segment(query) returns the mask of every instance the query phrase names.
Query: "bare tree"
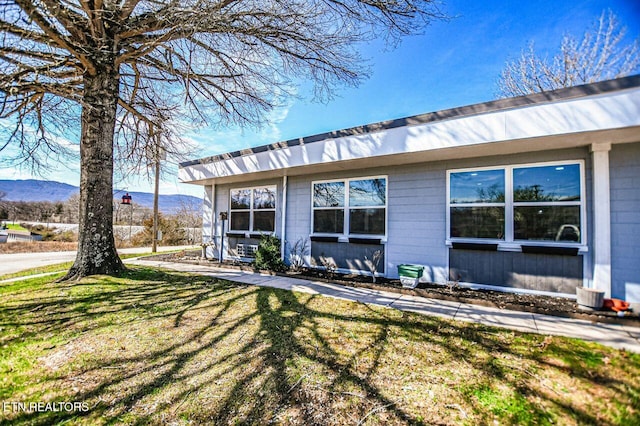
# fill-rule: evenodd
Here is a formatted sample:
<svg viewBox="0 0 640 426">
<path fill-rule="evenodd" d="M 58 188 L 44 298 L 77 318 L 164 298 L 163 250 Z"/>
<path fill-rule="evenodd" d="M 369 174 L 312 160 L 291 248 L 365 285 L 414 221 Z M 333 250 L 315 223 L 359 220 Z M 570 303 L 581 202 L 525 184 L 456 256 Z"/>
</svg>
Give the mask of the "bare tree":
<svg viewBox="0 0 640 426">
<path fill-rule="evenodd" d="M 625 42 L 626 27 L 620 25 L 615 14 L 611 10 L 603 12 L 590 29 L 585 32 L 580 42 L 570 35 L 565 35 L 562 40 L 559 52 L 550 60 L 538 54 L 534 48 L 534 44 L 530 43 L 527 49 L 522 51 L 520 57 L 507 63 L 498 82 L 498 97 L 519 96 L 616 78 L 629 75 L 640 70 L 640 39 L 636 38 L 633 42 Z"/>
<path fill-rule="evenodd" d="M 185 244 L 194 244 L 201 241 L 201 233 L 203 221 L 202 214 L 202 203 L 190 199 L 188 200 L 180 200 L 180 205 L 179 207 L 172 216 L 176 224 L 185 231 L 186 237 Z"/>
<path fill-rule="evenodd" d="M 0 118 L 12 118 L 16 123 L 2 149 L 13 142 L 23 157 L 37 163 L 56 155 L 65 155 L 69 147 L 64 142 L 74 121 L 80 117 L 80 218 L 78 256 L 66 279 L 101 273 L 116 274 L 125 269 L 115 250 L 112 223 L 112 190 L 114 162 L 114 144 L 125 156 L 153 142 L 155 135 L 167 128 L 166 123 L 215 122 L 219 124 L 261 125 L 267 111 L 278 105 L 301 77 L 313 80 L 317 99 L 329 99 L 339 85 L 358 83 L 367 72 L 355 48 L 356 43 L 381 36 L 393 42 L 403 35 L 417 32 L 434 19 L 445 18 L 431 0 L 243 0 L 0 0 Z"/>
</svg>

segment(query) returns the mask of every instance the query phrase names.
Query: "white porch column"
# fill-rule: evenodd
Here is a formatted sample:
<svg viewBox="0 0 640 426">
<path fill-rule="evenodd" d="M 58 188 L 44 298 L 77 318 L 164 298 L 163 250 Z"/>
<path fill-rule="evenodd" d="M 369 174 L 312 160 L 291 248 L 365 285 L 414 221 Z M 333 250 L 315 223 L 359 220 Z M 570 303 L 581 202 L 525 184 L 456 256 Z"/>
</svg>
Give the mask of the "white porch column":
<svg viewBox="0 0 640 426">
<path fill-rule="evenodd" d="M 288 177 L 285 175 L 282 182 L 282 189 L 281 226 L 281 233 L 280 237 L 281 241 L 281 257 L 283 261 L 285 261 L 286 249 L 286 221 L 287 203 L 288 181 Z"/>
<path fill-rule="evenodd" d="M 594 228 L 593 233 L 593 288 L 604 291 L 607 298 L 611 298 L 611 225 L 609 152 L 612 148 L 610 143 L 591 144 L 593 171 L 593 198 L 592 207 Z"/>
<path fill-rule="evenodd" d="M 202 243 L 216 243 L 215 216 L 215 184 L 213 185 L 204 185 L 204 191 L 203 208 L 202 212 L 203 216 L 202 229 Z M 207 256 L 211 256 L 215 255 L 212 247 L 207 247 Z"/>
</svg>

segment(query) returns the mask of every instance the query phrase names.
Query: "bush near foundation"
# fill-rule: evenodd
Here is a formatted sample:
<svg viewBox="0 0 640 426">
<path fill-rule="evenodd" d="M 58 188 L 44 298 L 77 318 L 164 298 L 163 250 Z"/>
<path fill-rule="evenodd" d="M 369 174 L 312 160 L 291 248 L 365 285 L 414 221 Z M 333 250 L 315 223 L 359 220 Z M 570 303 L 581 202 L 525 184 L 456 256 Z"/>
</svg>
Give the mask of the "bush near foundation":
<svg viewBox="0 0 640 426">
<path fill-rule="evenodd" d="M 267 235 L 262 236 L 262 237 L 255 255 L 255 259 L 252 265 L 257 269 L 270 270 L 276 272 L 284 272 L 287 268 L 281 257 L 281 240 L 275 236 Z"/>
</svg>

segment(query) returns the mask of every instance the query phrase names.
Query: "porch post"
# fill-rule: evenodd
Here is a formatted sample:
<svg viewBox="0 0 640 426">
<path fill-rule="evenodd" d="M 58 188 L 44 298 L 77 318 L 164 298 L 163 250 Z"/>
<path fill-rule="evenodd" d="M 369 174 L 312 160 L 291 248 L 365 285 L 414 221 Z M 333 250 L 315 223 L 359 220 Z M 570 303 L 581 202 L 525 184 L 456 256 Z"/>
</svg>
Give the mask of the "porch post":
<svg viewBox="0 0 640 426">
<path fill-rule="evenodd" d="M 593 233 L 593 288 L 604 291 L 606 299 L 611 297 L 611 230 L 610 185 L 609 154 L 611 147 L 610 143 L 591 144 L 591 149 L 593 169 L 593 196 L 592 207 L 594 228 Z"/>
<path fill-rule="evenodd" d="M 287 206 L 288 178 L 286 174 L 283 178 L 282 189 L 281 226 L 281 257 L 283 261 L 285 261 L 286 249 L 286 218 Z"/>
</svg>

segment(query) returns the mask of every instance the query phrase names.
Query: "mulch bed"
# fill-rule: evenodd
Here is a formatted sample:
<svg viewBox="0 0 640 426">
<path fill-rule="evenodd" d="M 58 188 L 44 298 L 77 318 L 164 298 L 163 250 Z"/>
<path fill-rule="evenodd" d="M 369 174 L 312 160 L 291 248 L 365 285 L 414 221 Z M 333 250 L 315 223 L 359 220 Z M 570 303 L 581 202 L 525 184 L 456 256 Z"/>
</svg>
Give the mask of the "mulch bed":
<svg viewBox="0 0 640 426">
<path fill-rule="evenodd" d="M 420 283 L 416 289 L 403 288 L 398 279 L 378 278 L 374 284 L 371 277 L 354 274 L 343 274 L 335 273 L 330 276 L 324 271 L 317 269 L 308 269 L 298 272 L 275 273 L 271 271 L 256 270 L 246 263 L 224 261 L 222 267 L 270 274 L 339 284 L 345 286 L 387 291 L 436 299 L 525 312 L 586 320 L 596 322 L 640 326 L 640 317 L 637 312 L 626 312 L 624 317 L 619 317 L 617 312 L 608 310 L 594 311 L 586 311 L 579 308 L 575 300 L 562 297 L 512 293 L 482 289 L 474 289 L 457 285 L 446 285 L 430 283 Z M 159 260 L 213 266 L 220 265 L 216 260 L 204 259 L 193 253 L 173 253 L 145 257 Z"/>
</svg>

